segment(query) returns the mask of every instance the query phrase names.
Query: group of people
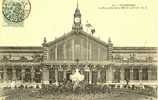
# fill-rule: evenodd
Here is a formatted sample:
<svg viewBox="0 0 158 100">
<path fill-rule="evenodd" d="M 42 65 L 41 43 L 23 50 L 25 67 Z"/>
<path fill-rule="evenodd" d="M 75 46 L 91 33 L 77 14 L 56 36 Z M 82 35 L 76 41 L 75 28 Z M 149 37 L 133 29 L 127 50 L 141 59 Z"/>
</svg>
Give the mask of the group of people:
<svg viewBox="0 0 158 100">
<path fill-rule="evenodd" d="M 36 90 L 38 91 L 34 94 L 62 94 L 60 93 L 65 94 L 69 94 L 73 93 L 78 94 L 92 94 L 103 93 L 107 93 L 111 94 L 112 93 L 116 90 L 123 91 L 125 90 L 125 92 L 131 92 L 141 94 L 150 95 L 155 96 L 156 94 L 156 92 L 158 88 L 151 88 L 153 87 L 143 85 L 143 88 L 142 86 L 140 87 L 139 85 L 139 87 L 135 85 L 125 84 L 121 87 L 118 85 L 116 87 L 116 84 L 90 84 L 83 80 L 83 81 L 76 82 L 71 80 L 64 80 L 64 82 L 57 84 L 59 85 L 53 84 L 51 84 L 47 85 L 43 84 L 39 86 L 40 85 L 37 85 L 33 87 L 32 87 L 25 85 L 26 86 L 22 85 L 18 87 L 14 87 L 16 88 L 32 90 Z M 30 89 L 31 88 L 33 89 Z"/>
<path fill-rule="evenodd" d="M 58 87 L 57 85 L 42 85 L 42 90 L 41 88 L 42 93 L 49 93 L 53 94 L 52 93 L 56 94 L 67 93 L 73 93 L 80 94 L 84 93 L 88 94 L 92 93 L 96 94 L 94 93 L 104 93 L 108 92 L 106 93 L 111 93 L 111 86 L 109 85 L 105 85 L 89 84 L 84 81 L 76 82 L 74 82 L 69 80 L 67 81 L 62 82 L 64 83 L 59 83 Z"/>
<path fill-rule="evenodd" d="M 82 94 L 92 94 L 103 93 L 107 93 L 111 94 L 116 91 L 118 90 L 119 92 L 123 91 L 121 92 L 130 92 L 146 95 L 155 96 L 156 94 L 157 88 L 153 88 L 148 86 L 139 87 L 135 85 L 124 84 L 121 88 L 118 84 L 117 88 L 115 84 L 99 84 L 101 85 L 95 84 L 89 84 L 84 81 L 79 81 L 81 82 L 77 83 L 70 81 L 64 81 L 64 82 L 59 84 L 58 86 L 54 85 L 43 85 L 41 91 L 41 93 L 46 94 L 44 93 L 58 94 L 65 93 L 65 94 L 69 93 Z"/>
</svg>

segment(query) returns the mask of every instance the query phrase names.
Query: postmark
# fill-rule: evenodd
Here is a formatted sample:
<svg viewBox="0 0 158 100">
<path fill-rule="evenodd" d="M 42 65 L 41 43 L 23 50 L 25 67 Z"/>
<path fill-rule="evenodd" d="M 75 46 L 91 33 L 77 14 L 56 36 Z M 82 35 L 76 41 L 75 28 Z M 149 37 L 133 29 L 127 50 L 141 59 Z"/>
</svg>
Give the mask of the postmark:
<svg viewBox="0 0 158 100">
<path fill-rule="evenodd" d="M 3 0 L 2 7 L 2 12 L 4 16 L 4 18 L 8 21 L 12 23 L 19 23 L 24 22 L 25 19 L 28 18 L 29 15 L 31 10 L 31 4 L 29 0 Z"/>
</svg>

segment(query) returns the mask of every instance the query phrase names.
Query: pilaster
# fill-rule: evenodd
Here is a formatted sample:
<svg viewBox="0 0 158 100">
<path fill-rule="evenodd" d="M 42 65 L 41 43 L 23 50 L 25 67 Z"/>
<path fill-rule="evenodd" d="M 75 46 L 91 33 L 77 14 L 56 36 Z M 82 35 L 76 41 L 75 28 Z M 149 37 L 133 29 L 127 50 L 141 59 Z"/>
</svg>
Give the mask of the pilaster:
<svg viewBox="0 0 158 100">
<path fill-rule="evenodd" d="M 92 70 L 90 68 L 89 75 L 89 84 L 92 84 Z"/>
<path fill-rule="evenodd" d="M 120 71 L 121 71 L 121 77 L 120 75 L 121 79 L 121 83 L 124 83 L 125 81 L 125 76 L 124 78 L 125 72 L 125 71 L 122 67 Z"/>
<path fill-rule="evenodd" d="M 6 68 L 2 69 L 4 70 L 3 76 L 3 80 L 6 81 L 7 81 L 8 77 L 7 79 L 7 69 Z"/>
<path fill-rule="evenodd" d="M 31 74 L 31 82 L 34 82 L 35 75 L 35 71 L 32 65 Z"/>
<path fill-rule="evenodd" d="M 43 69 L 43 77 L 42 75 L 43 79 L 43 84 L 49 84 L 49 71 L 46 65 Z"/>
<path fill-rule="evenodd" d="M 130 80 L 133 80 L 133 69 L 130 69 Z"/>
<path fill-rule="evenodd" d="M 107 70 L 106 71 L 106 82 L 108 83 L 112 83 L 113 77 L 113 75 L 112 66 L 108 66 Z"/>
<path fill-rule="evenodd" d="M 24 82 L 25 74 L 25 69 L 22 69 L 22 75 L 21 73 L 22 77 L 22 82 Z"/>
<path fill-rule="evenodd" d="M 57 50 L 58 46 L 56 42 L 55 47 L 55 58 L 56 62 L 58 59 L 57 55 L 58 57 L 58 51 Z"/>
<path fill-rule="evenodd" d="M 141 83 L 142 79 L 142 69 L 139 69 L 139 80 Z"/>
<path fill-rule="evenodd" d="M 55 72 L 55 77 L 56 85 L 58 85 L 58 69 L 56 67 Z"/>
<path fill-rule="evenodd" d="M 16 69 L 14 68 L 12 68 L 13 77 L 12 78 L 13 81 L 16 81 Z"/>
</svg>

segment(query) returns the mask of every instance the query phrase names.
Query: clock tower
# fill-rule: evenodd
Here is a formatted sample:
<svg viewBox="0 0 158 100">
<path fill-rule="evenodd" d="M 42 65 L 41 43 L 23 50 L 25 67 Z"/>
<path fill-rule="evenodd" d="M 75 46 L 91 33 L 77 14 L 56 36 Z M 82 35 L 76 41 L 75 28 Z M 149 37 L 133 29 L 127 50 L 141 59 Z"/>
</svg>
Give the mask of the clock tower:
<svg viewBox="0 0 158 100">
<path fill-rule="evenodd" d="M 73 30 L 77 32 L 80 32 L 78 31 L 82 30 L 81 18 L 81 14 L 78 6 L 78 1 L 77 3 L 77 7 L 74 14 L 74 19 L 72 29 Z"/>
</svg>

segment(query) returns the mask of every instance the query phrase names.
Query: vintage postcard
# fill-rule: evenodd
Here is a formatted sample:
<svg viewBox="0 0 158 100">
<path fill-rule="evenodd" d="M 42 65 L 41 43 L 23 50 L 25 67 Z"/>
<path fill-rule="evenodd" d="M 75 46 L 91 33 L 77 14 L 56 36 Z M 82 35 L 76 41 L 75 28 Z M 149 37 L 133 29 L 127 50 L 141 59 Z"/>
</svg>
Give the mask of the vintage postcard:
<svg viewBox="0 0 158 100">
<path fill-rule="evenodd" d="M 158 92 L 158 34 L 158 0 L 66 0 L 0 0 L 0 100 L 157 100 Z"/>
</svg>

